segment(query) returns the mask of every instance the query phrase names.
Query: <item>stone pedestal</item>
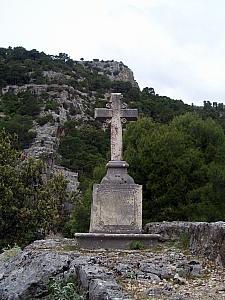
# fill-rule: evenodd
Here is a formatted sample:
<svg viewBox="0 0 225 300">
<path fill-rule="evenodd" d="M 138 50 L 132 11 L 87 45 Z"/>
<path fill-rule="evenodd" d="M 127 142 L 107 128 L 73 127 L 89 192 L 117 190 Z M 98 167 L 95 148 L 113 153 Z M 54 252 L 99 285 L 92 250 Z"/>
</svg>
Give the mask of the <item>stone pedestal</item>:
<svg viewBox="0 0 225 300">
<path fill-rule="evenodd" d="M 141 233 L 142 229 L 142 186 L 135 184 L 132 178 L 127 173 L 128 164 L 124 161 L 110 161 L 107 165 L 107 173 L 100 184 L 95 184 L 93 188 L 93 198 L 91 212 L 90 232 L 95 233 Z"/>
<path fill-rule="evenodd" d="M 141 233 L 142 227 L 142 186 L 134 184 L 123 184 L 119 185 L 113 184 L 95 184 L 93 188 L 93 200 L 92 204 L 91 215 L 90 232 L 113 233 Z"/>
</svg>

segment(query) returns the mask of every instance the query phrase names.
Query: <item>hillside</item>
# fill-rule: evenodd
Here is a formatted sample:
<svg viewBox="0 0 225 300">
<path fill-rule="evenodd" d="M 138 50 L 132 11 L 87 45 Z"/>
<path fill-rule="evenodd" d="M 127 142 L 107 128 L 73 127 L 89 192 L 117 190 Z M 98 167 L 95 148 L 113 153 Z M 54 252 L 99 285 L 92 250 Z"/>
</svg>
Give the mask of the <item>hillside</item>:
<svg viewBox="0 0 225 300">
<path fill-rule="evenodd" d="M 152 87 L 146 87 L 141 91 L 130 69 L 121 62 L 94 59 L 93 61 L 73 60 L 66 54 L 50 55 L 34 50 L 28 51 L 22 47 L 10 48 L 0 48 L 0 129 L 4 128 L 6 132 L 18 135 L 13 142 L 13 147 L 22 152 L 21 157 L 23 161 L 27 161 L 29 157 L 40 158 L 47 163 L 44 176 L 48 179 L 52 173 L 63 173 L 68 181 L 67 191 L 77 191 L 79 177 L 81 194 L 77 197 L 72 222 L 73 231 L 85 230 L 88 228 L 90 203 L 93 182 L 100 180 L 105 172 L 105 164 L 109 158 L 109 131 L 102 131 L 102 124 L 94 120 L 94 107 L 104 107 L 112 91 L 123 93 L 124 101 L 132 108 L 138 108 L 141 120 L 129 126 L 124 135 L 124 156 L 131 165 L 130 170 L 136 181 L 144 186 L 144 221 L 152 220 L 179 219 L 217 220 L 223 218 L 221 207 L 221 197 L 224 189 L 223 184 L 224 148 L 225 115 L 224 104 L 206 101 L 202 107 L 186 104 L 181 101 L 156 94 Z M 206 211 L 207 204 L 203 202 L 207 199 L 210 203 L 211 199 L 217 199 L 216 206 Z M 197 209 L 195 205 L 200 205 Z"/>
<path fill-rule="evenodd" d="M 73 182 L 77 177 L 77 173 L 72 173 L 57 165 L 62 163 L 76 171 L 83 171 L 82 167 L 68 163 L 67 156 L 63 161 L 58 152 L 58 148 L 60 141 L 67 134 L 68 127 L 82 128 L 87 126 L 100 128 L 93 118 L 94 107 L 104 106 L 107 98 L 112 91 L 123 93 L 125 100 L 131 102 L 130 105 L 138 106 L 140 111 L 157 119 L 163 105 L 167 110 L 171 104 L 172 114 L 177 114 L 189 109 L 187 105 L 166 98 L 164 102 L 152 106 L 148 98 L 139 103 L 140 99 L 140 91 L 131 70 L 121 62 L 93 60 L 94 61 L 74 61 L 65 53 L 54 56 L 33 50 L 29 51 L 21 47 L 13 48 L 0 48 L 0 88 L 1 94 L 0 117 L 0 128 L 4 127 L 7 131 L 18 135 L 17 147 L 24 150 L 24 157 L 30 156 L 43 159 L 47 162 L 51 169 L 63 171 L 66 176 L 70 181 L 73 189 Z M 87 168 L 86 173 L 91 170 Z M 169 119 L 170 115 L 165 117 Z M 61 152 L 65 151 L 61 148 Z"/>
</svg>

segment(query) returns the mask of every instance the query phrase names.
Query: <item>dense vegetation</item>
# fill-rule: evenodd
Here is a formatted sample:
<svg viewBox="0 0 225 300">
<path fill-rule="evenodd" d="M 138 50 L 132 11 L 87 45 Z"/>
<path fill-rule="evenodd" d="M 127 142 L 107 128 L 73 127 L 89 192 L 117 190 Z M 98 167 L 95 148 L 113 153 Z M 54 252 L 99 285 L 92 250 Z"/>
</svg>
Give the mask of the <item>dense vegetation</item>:
<svg viewBox="0 0 225 300">
<path fill-rule="evenodd" d="M 193 114 L 186 114 L 175 118 L 168 124 L 159 124 L 150 119 L 146 118 L 142 119 L 137 122 L 130 125 L 125 135 L 125 157 L 131 166 L 130 171 L 136 179 L 136 181 L 144 185 L 144 221 L 183 220 L 216 221 L 225 219 L 225 203 L 223 197 L 225 190 L 225 137 L 222 128 L 211 119 L 203 120 L 198 116 Z"/>
<path fill-rule="evenodd" d="M 66 222 L 66 218 L 64 213 L 62 204 L 67 200 L 66 187 L 66 180 L 60 175 L 56 175 L 46 181 L 43 173 L 46 167 L 42 161 L 38 160 L 34 161 L 30 160 L 23 161 L 21 157 L 21 153 L 13 148 L 12 143 L 12 137 L 8 136 L 4 131 L 0 131 L 0 249 L 8 245 L 16 243 L 22 246 L 38 238 L 42 238 L 51 231 L 56 232 L 62 232 Z"/>
<path fill-rule="evenodd" d="M 37 84 L 66 84 L 86 94 L 85 112 L 89 117 L 83 120 L 70 120 L 64 124 L 64 132 L 59 147 L 62 165 L 79 173 L 81 195 L 77 199 L 72 219 L 66 225 L 60 213 L 65 188 L 64 181 L 56 177 L 44 182 L 42 178 L 43 163 L 30 161 L 21 162 L 19 149 L 28 148 L 36 134 L 32 127 L 34 119 L 40 126 L 54 121 L 51 114 L 40 117 L 40 110 L 57 111 L 58 105 L 48 97 L 47 93 L 36 95 L 30 92 L 8 93 L 1 96 L 0 109 L 0 129 L 4 128 L 7 133 L 16 133 L 17 137 L 12 140 L 1 130 L 0 144 L 1 192 L 0 203 L 1 214 L 0 227 L 2 244 L 10 243 L 12 235 L 15 242 L 26 243 L 35 238 L 43 231 L 56 230 L 67 227 L 70 232 L 88 230 L 93 183 L 101 180 L 105 171 L 105 164 L 109 158 L 109 130 L 103 131 L 100 123 L 91 119 L 95 107 L 104 107 L 106 103 L 104 95 L 110 92 L 121 92 L 129 106 L 139 109 L 140 121 L 129 124 L 124 134 L 124 157 L 130 165 L 130 172 L 136 182 L 143 185 L 144 221 L 161 220 L 196 220 L 213 221 L 225 219 L 225 205 L 223 199 L 225 192 L 225 112 L 223 103 L 204 101 L 204 107 L 184 104 L 181 100 L 175 100 L 156 94 L 153 88 L 146 87 L 141 91 L 129 82 L 111 81 L 88 64 L 73 61 L 67 54 L 50 55 L 34 50 L 28 51 L 20 46 L 15 48 L 0 48 L 0 88 L 10 85 Z M 44 75 L 44 71 L 54 71 L 64 75 L 56 79 L 50 79 Z M 71 115 L 76 115 L 77 111 L 70 109 Z M 90 97 L 95 97 L 95 102 L 89 101 Z"/>
</svg>

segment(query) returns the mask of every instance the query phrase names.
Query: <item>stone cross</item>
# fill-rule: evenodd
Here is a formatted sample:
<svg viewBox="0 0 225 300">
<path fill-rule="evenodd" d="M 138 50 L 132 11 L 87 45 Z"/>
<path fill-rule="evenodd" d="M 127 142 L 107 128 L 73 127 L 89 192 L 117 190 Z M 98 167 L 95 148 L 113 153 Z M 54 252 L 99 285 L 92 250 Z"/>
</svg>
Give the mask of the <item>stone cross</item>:
<svg viewBox="0 0 225 300">
<path fill-rule="evenodd" d="M 111 125 L 111 161 L 122 161 L 122 124 L 128 121 L 136 120 L 138 117 L 138 109 L 128 109 L 126 104 L 121 102 L 122 95 L 119 93 L 111 93 L 110 102 L 106 104 L 106 108 L 95 108 L 95 118 L 104 122 Z"/>
</svg>

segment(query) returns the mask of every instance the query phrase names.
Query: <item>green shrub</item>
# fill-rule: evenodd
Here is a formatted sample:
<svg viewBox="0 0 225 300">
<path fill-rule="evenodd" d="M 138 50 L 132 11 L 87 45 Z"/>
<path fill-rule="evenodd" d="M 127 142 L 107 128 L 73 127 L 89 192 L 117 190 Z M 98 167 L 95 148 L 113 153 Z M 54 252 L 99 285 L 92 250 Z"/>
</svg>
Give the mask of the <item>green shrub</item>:
<svg viewBox="0 0 225 300">
<path fill-rule="evenodd" d="M 56 300 L 78 300 L 85 299 L 85 295 L 79 295 L 78 291 L 78 287 L 74 277 L 70 276 L 67 280 L 59 281 L 54 281 L 51 283 L 50 284 L 50 289 L 49 287 L 50 292 L 49 299 Z"/>
<path fill-rule="evenodd" d="M 130 249 L 133 250 L 139 250 L 144 249 L 144 245 L 142 241 L 132 241 L 130 244 Z"/>
<path fill-rule="evenodd" d="M 181 234 L 178 241 L 179 247 L 185 250 L 187 250 L 189 248 L 190 240 L 190 235 L 188 233 L 185 232 L 181 233 Z"/>
<path fill-rule="evenodd" d="M 68 195 L 66 192 L 67 183 L 63 176 L 59 174 L 54 175 L 46 182 L 43 177 L 43 173 L 47 166 L 40 160 L 24 159 L 19 151 L 15 150 L 12 146 L 13 142 L 9 136 L 4 131 L 0 131 L 0 211 L 0 250 L 8 246 L 16 243 L 21 247 L 25 246 L 36 239 L 41 238 L 50 231 L 57 232 L 62 232 L 64 225 L 68 219 L 63 210 L 63 205 L 68 199 Z"/>
<path fill-rule="evenodd" d="M 31 143 L 36 136 L 36 132 L 32 129 L 33 124 L 32 117 L 28 116 L 14 115 L 11 116 L 8 116 L 4 118 L 0 118 L 0 129 L 4 129 L 7 133 L 18 136 L 17 137 L 17 138 L 13 140 L 13 146 L 16 148 L 22 150 L 20 149 L 28 148 Z"/>
<path fill-rule="evenodd" d="M 48 123 L 52 123 L 54 120 L 52 115 L 50 114 L 47 115 L 42 117 L 40 117 L 36 120 L 39 125 L 42 126 Z"/>
<path fill-rule="evenodd" d="M 59 105 L 56 101 L 50 100 L 48 100 L 45 105 L 45 111 L 50 110 L 57 111 L 59 107 Z"/>
</svg>

